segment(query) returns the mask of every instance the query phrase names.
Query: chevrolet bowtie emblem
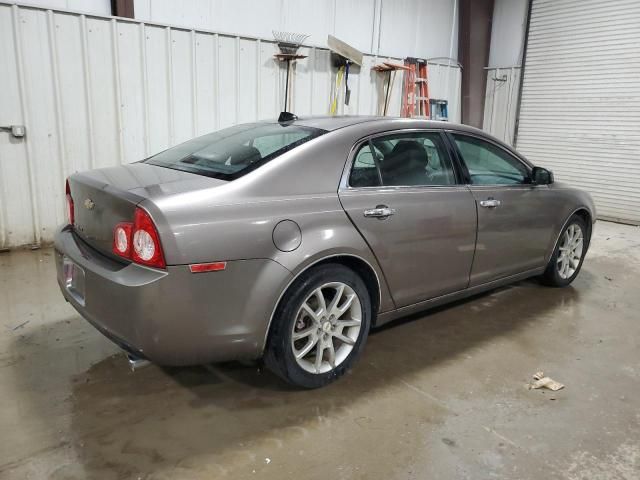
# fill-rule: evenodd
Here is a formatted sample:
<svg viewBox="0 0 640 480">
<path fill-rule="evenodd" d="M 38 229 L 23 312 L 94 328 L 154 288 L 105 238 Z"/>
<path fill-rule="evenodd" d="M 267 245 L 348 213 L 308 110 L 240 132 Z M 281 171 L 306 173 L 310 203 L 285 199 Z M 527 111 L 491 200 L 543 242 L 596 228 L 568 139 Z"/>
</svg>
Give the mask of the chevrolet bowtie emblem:
<svg viewBox="0 0 640 480">
<path fill-rule="evenodd" d="M 84 204 L 85 208 L 89 210 L 93 209 L 95 207 L 95 203 L 89 198 L 87 198 L 86 200 L 85 198 Z"/>
</svg>

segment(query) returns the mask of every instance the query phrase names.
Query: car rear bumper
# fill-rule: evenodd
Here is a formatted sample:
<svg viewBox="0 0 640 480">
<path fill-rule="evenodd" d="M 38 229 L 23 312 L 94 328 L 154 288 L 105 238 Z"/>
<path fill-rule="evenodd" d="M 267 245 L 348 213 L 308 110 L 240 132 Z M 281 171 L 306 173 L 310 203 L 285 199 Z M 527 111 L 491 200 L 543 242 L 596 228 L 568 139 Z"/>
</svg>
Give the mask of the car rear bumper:
<svg viewBox="0 0 640 480">
<path fill-rule="evenodd" d="M 271 314 L 279 294 L 291 277 L 291 273 L 278 263 L 267 259 L 240 260 L 227 262 L 227 270 L 193 274 L 186 265 L 170 266 L 164 271 L 133 264 L 124 265 L 101 254 L 80 240 L 70 228 L 65 227 L 58 232 L 55 239 L 55 252 L 58 282 L 63 295 L 80 314 L 106 336 L 128 352 L 162 365 L 192 365 L 227 360 L 257 358 L 261 356 Z M 64 259 L 83 271 L 81 285 L 68 285 L 64 267 Z"/>
</svg>

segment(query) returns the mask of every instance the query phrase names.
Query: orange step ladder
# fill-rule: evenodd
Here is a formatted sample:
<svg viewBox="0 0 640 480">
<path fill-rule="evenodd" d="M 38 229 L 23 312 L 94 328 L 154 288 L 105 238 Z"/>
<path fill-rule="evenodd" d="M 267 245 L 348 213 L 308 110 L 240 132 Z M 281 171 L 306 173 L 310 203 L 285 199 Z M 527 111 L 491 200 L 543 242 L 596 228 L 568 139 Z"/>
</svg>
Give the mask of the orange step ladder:
<svg viewBox="0 0 640 480">
<path fill-rule="evenodd" d="M 430 109 L 428 79 L 428 68 L 427 61 L 424 59 L 409 57 L 405 59 L 405 65 L 408 69 L 405 73 L 404 78 L 403 93 L 401 109 L 401 116 L 409 118 L 414 117 L 430 119 Z"/>
</svg>

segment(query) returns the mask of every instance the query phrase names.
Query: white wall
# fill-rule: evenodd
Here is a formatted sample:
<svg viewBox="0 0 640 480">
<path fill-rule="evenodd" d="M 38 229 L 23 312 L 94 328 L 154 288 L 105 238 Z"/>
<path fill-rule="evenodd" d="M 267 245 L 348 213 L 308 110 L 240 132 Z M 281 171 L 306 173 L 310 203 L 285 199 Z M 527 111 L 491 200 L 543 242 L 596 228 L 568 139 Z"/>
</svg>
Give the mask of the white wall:
<svg viewBox="0 0 640 480">
<path fill-rule="evenodd" d="M 446 57 L 457 58 L 458 29 L 457 0 L 134 0 L 135 16 L 137 20 L 260 38 L 272 38 L 272 30 L 289 31 L 310 34 L 307 45 L 325 47 L 328 33 L 334 35 L 365 53 L 401 57 L 413 56 L 423 58 Z M 100 15 L 111 15 L 111 0 L 25 0 L 17 3 L 59 10 L 67 10 Z M 496 7 L 509 12 L 527 0 L 496 0 Z"/>
<path fill-rule="evenodd" d="M 522 57 L 528 5 L 528 0 L 495 0 L 493 17 L 489 63 L 489 67 L 505 67 L 520 66 Z"/>
<path fill-rule="evenodd" d="M 509 144 L 513 144 L 516 117 L 517 113 L 517 102 L 520 83 L 521 67 L 512 67 L 510 68 L 492 68 L 487 70 L 487 76 L 483 125 L 484 130 L 505 142 Z"/>
<path fill-rule="evenodd" d="M 136 19 L 264 38 L 272 38 L 272 30 L 288 31 L 310 34 L 307 45 L 326 46 L 327 35 L 331 34 L 351 44 L 362 52 L 401 57 L 416 56 L 423 58 L 457 56 L 457 0 L 221 0 L 195 0 L 178 2 L 174 0 L 135 0 Z"/>
<path fill-rule="evenodd" d="M 410 56 L 425 58 L 446 57 L 457 59 L 458 41 L 458 17 L 457 6 L 458 0 L 383 0 L 381 8 L 380 41 L 380 51 L 385 54 L 403 57 Z"/>
<path fill-rule="evenodd" d="M 513 144 L 520 84 L 520 76 L 526 26 L 526 21 L 528 6 L 528 0 L 495 0 L 492 27 L 489 63 L 487 73 L 483 129 L 509 144 Z"/>
<path fill-rule="evenodd" d="M 110 0 L 26 0 L 20 3 L 46 8 L 64 10 L 77 11 L 90 14 L 103 15 L 111 15 L 111 5 Z"/>
<path fill-rule="evenodd" d="M 27 129 L 27 136 L 21 140 L 0 132 L 0 248 L 51 241 L 56 227 L 64 221 L 64 179 L 73 172 L 136 161 L 191 137 L 237 123 L 276 117 L 282 106 L 285 71 L 272 57 L 278 49 L 274 42 L 103 17 L 81 15 L 7 4 L 0 2 L 0 125 L 23 124 Z M 335 77 L 327 49 L 305 47 L 302 52 L 309 57 L 296 63 L 293 88 L 293 111 L 299 114 L 327 114 L 329 107 L 329 96 Z M 383 77 L 370 68 L 386 59 L 367 55 L 362 68 L 350 71 L 351 102 L 348 108 L 340 101 L 339 114 L 376 114 L 381 110 Z M 430 64 L 430 87 L 433 97 L 449 99 L 451 120 L 458 121 L 460 112 L 460 69 Z M 389 115 L 399 115 L 402 74 L 394 83 Z"/>
</svg>

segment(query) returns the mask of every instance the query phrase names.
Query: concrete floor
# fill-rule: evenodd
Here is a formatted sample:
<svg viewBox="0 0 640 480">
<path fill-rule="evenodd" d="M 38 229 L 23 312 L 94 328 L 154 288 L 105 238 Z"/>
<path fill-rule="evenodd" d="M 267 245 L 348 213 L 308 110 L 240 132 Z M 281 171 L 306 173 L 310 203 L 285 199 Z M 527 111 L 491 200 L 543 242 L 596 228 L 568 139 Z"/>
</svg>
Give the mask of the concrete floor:
<svg viewBox="0 0 640 480">
<path fill-rule="evenodd" d="M 294 391 L 267 372 L 239 364 L 169 370 L 151 366 L 131 374 L 121 353 L 65 304 L 55 282 L 51 250 L 13 252 L 0 255 L 0 479 L 176 479 L 251 478 L 358 479 L 495 478 L 638 479 L 640 470 L 640 228 L 599 222 L 584 268 L 572 287 L 554 290 L 529 281 L 394 324 L 373 334 L 356 369 L 336 384 L 318 391 Z M 541 369 L 567 386 L 562 392 L 525 389 L 533 373 Z"/>
</svg>

